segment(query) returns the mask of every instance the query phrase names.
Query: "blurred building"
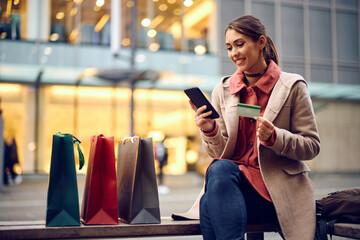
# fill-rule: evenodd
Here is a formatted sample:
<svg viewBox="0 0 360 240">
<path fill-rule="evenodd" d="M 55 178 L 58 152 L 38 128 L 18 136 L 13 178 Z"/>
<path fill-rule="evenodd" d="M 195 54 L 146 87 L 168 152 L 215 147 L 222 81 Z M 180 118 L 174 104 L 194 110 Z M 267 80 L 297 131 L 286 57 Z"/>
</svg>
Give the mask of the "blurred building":
<svg viewBox="0 0 360 240">
<path fill-rule="evenodd" d="M 150 70 L 157 71 L 161 77 L 156 81 L 145 79 L 137 82 L 134 94 L 134 133 L 142 137 L 153 137 L 155 142 L 160 141 L 166 136 L 166 144 L 169 150 L 168 164 L 164 169 L 167 174 L 180 174 L 195 168 L 196 162 L 200 162 L 198 169 L 203 170 L 209 160 L 201 148 L 193 118 L 193 113 L 182 90 L 189 87 L 197 86 L 210 95 L 212 89 L 222 76 L 232 74 L 236 69 L 228 59 L 224 41 L 224 30 L 228 22 L 240 15 L 253 14 L 262 20 L 270 37 L 274 40 L 280 59 L 280 66 L 284 71 L 300 73 L 308 80 L 322 140 L 322 151 L 315 161 L 309 162 L 310 167 L 317 171 L 360 171 L 360 27 L 360 0 L 144 0 L 0 0 L 0 97 L 4 120 L 4 138 L 13 136 L 17 140 L 21 164 L 24 172 L 49 172 L 52 135 L 59 131 L 72 133 L 81 138 L 85 157 L 88 153 L 90 136 L 96 134 L 112 136 L 119 140 L 130 135 L 131 93 L 128 81 L 111 81 L 100 78 L 98 73 L 109 69 L 145 71 Z"/>
</svg>

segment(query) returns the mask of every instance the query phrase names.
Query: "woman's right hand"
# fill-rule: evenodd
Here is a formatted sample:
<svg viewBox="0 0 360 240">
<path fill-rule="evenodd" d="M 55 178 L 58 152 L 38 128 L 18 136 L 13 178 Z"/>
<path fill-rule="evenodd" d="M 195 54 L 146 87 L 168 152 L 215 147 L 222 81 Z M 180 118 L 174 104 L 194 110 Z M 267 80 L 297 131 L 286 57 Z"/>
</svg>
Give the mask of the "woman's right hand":
<svg viewBox="0 0 360 240">
<path fill-rule="evenodd" d="M 191 107 L 195 113 L 195 122 L 198 127 L 204 132 L 210 133 L 210 132 L 214 131 L 215 127 L 215 121 L 214 119 L 206 118 L 212 114 L 212 111 L 204 112 L 206 109 L 207 108 L 206 105 L 202 106 L 203 107 L 198 108 L 193 104 L 191 100 L 189 100 L 189 103 Z"/>
</svg>

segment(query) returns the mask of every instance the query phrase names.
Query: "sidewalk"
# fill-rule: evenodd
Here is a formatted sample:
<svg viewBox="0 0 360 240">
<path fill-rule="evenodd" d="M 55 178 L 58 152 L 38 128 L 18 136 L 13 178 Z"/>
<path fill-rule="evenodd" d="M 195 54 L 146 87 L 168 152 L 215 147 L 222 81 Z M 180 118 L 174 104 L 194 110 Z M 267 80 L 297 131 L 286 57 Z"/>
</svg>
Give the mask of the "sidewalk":
<svg viewBox="0 0 360 240">
<path fill-rule="evenodd" d="M 0 195 L 0 221 L 19 221 L 44 220 L 46 212 L 46 205 L 48 176 L 43 174 L 33 174 L 31 175 L 23 175 L 23 179 L 22 183 L 18 185 L 4 186 L 3 191 Z M 188 210 L 196 198 L 202 187 L 202 177 L 192 171 L 188 173 L 180 176 L 164 176 L 164 182 L 169 188 L 169 194 L 159 194 L 161 216 L 169 216 L 174 212 L 183 212 Z M 310 177 L 314 183 L 316 191 L 316 198 L 320 198 L 333 191 L 349 188 L 360 188 L 360 173 L 311 173 Z M 85 175 L 78 175 L 79 204 L 81 204 L 85 178 Z M 201 236 L 192 236 L 188 237 L 165 237 L 160 239 L 178 240 L 176 239 L 198 240 L 202 239 Z M 277 233 L 265 233 L 265 239 L 270 240 L 281 240 Z M 332 238 L 336 240 L 343 238 Z"/>
</svg>

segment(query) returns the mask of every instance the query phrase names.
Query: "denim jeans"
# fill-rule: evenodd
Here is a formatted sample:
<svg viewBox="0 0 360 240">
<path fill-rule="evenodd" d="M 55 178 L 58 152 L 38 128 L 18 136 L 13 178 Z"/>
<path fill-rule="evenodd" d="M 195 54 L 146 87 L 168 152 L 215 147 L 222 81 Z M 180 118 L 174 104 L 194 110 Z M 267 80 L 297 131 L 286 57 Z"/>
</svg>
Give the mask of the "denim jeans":
<svg viewBox="0 0 360 240">
<path fill-rule="evenodd" d="M 241 240 L 245 239 L 246 225 L 249 223 L 271 223 L 278 222 L 273 204 L 259 195 L 247 181 L 239 169 L 238 165 L 228 160 L 217 160 L 212 163 L 207 172 L 206 177 L 206 188 L 205 193 L 201 199 L 200 204 L 200 225 L 202 234 L 204 240 Z"/>
</svg>

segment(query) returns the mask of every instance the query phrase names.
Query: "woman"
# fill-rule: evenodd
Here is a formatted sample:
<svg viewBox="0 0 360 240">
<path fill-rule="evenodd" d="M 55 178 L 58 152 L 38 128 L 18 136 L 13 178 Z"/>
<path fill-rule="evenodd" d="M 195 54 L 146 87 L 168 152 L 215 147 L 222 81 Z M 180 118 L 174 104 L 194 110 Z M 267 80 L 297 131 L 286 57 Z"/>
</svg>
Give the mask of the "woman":
<svg viewBox="0 0 360 240">
<path fill-rule="evenodd" d="M 212 103 L 221 117 L 215 120 L 206 117 L 212 113 L 206 111 L 206 105 L 197 109 L 190 100 L 190 104 L 195 113 L 195 123 L 199 127 L 204 147 L 214 160 L 207 169 L 205 192 L 200 201 L 200 225 L 204 239 L 244 239 L 247 224 L 256 223 L 279 223 L 282 237 L 286 239 L 303 240 L 314 240 L 315 222 L 315 210 L 314 189 L 307 173 L 309 169 L 303 161 L 313 159 L 320 151 L 320 142 L 312 105 L 305 80 L 299 75 L 282 72 L 278 65 L 277 53 L 273 43 L 260 20 L 248 15 L 237 18 L 228 24 L 225 33 L 225 43 L 229 57 L 238 68 L 232 76 L 226 77 L 214 88 L 212 95 Z M 253 119 L 237 115 L 237 103 L 242 103 L 260 106 L 260 116 Z"/>
</svg>

